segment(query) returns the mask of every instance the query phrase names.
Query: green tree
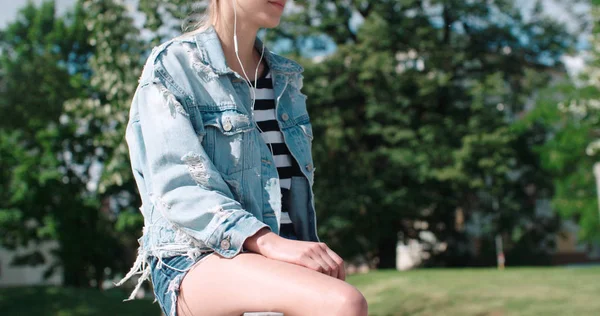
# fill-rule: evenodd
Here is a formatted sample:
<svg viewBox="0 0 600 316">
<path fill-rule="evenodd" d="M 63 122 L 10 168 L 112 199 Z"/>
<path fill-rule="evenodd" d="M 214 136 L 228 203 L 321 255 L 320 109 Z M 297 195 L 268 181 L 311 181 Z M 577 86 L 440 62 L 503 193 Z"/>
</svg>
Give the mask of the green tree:
<svg viewBox="0 0 600 316">
<path fill-rule="evenodd" d="M 600 145 L 600 90 L 598 86 L 600 82 L 600 53 L 598 49 L 600 42 L 600 1 L 592 1 L 592 16 L 594 24 L 585 69 L 579 76 L 559 82 L 540 94 L 536 109 L 530 113 L 526 125 L 540 124 L 548 127 L 550 132 L 546 142 L 538 148 L 543 160 L 543 167 L 553 174 L 554 193 L 552 205 L 563 217 L 576 220 L 580 227 L 580 238 L 589 241 L 599 240 L 600 236 L 599 230 L 600 222 L 597 191 L 593 170 L 593 165 L 599 161 Z"/>
<path fill-rule="evenodd" d="M 140 30 L 136 26 L 132 17 L 132 13 L 122 1 L 110 0 L 99 1 L 81 0 L 81 5 L 85 13 L 86 28 L 88 32 L 87 43 L 94 48 L 94 54 L 87 60 L 91 71 L 89 79 L 91 93 L 65 101 L 63 117 L 74 130 L 76 136 L 73 140 L 74 148 L 83 148 L 82 161 L 92 161 L 97 168 L 96 172 L 97 178 L 88 182 L 92 187 L 92 198 L 99 204 L 95 212 L 108 214 L 109 224 L 106 228 L 117 242 L 108 248 L 106 244 L 103 250 L 112 261 L 103 263 L 105 267 L 115 268 L 109 276 L 126 271 L 134 257 L 138 244 L 137 240 L 143 224 L 143 219 L 138 209 L 141 203 L 137 193 L 129 162 L 127 147 L 124 136 L 129 114 L 129 108 L 145 58 L 149 51 L 147 43 L 151 40 L 142 38 Z M 106 253 L 106 249 L 112 250 Z"/>
<path fill-rule="evenodd" d="M 469 223 L 480 217 L 479 233 L 487 244 L 497 234 L 503 235 L 510 249 L 540 249 L 547 241 L 547 234 L 556 229 L 556 218 L 536 214 L 536 200 L 548 195 L 548 174 L 539 170 L 539 156 L 529 148 L 545 132 L 542 128 L 523 131 L 511 128 L 512 123 L 524 109 L 531 96 L 550 81 L 551 73 L 565 73 L 559 58 L 573 47 L 575 37 L 561 24 L 543 14 L 541 3 L 535 6 L 528 19 L 514 1 L 470 2 L 446 0 L 432 1 L 306 1 L 297 1 L 305 10 L 290 18 L 297 26 L 295 36 L 317 41 L 325 35 L 337 46 L 334 54 L 317 63 L 306 61 L 304 86 L 315 131 L 314 152 L 317 170 L 315 183 L 321 236 L 346 256 L 361 254 L 379 258 L 379 267 L 393 267 L 398 233 L 409 238 L 418 238 L 424 229 L 433 232 L 437 240 L 447 242 L 447 249 L 438 256 L 442 264 L 470 264 L 474 254 L 469 246 L 473 232 L 459 223 L 458 217 Z"/>
<path fill-rule="evenodd" d="M 2 50 L 0 57 L 2 90 L 0 105 L 3 114 L 0 128 L 2 179 L 2 201 L 0 205 L 0 241 L 4 247 L 14 248 L 50 240 L 57 241 L 58 247 L 53 251 L 56 261 L 47 272 L 47 276 L 59 269 L 63 272 L 65 285 L 86 287 L 94 284 L 101 288 L 103 279 L 127 268 L 128 260 L 124 253 L 124 240 L 133 239 L 133 234 L 119 234 L 133 226 L 140 228 L 139 216 L 116 217 L 118 206 L 128 196 L 121 190 L 114 190 L 112 184 L 124 184 L 118 176 L 130 174 L 111 164 L 115 156 L 124 155 L 121 129 L 115 130 L 124 120 L 119 102 L 129 98 L 132 90 L 123 89 L 110 71 L 125 64 L 130 68 L 121 69 L 128 76 L 126 80 L 135 82 L 136 70 L 141 62 L 133 55 L 125 57 L 116 50 L 110 51 L 117 43 L 103 40 L 96 45 L 98 29 L 94 23 L 102 18 L 109 19 L 113 17 L 111 12 L 103 16 L 94 16 L 98 12 L 80 2 L 66 15 L 59 17 L 55 14 L 53 1 L 46 1 L 39 8 L 30 3 L 20 11 L 18 19 L 4 30 L 0 39 Z M 47 261 L 38 251 L 19 257 L 15 264 L 38 264 Z M 123 27 L 119 22 L 132 22 L 129 18 L 123 21 L 116 19 L 116 26 L 105 24 L 104 34 L 112 28 Z M 114 103 L 118 110 L 114 112 L 106 100 Z M 120 45 L 131 47 L 127 42 L 121 40 Z"/>
</svg>

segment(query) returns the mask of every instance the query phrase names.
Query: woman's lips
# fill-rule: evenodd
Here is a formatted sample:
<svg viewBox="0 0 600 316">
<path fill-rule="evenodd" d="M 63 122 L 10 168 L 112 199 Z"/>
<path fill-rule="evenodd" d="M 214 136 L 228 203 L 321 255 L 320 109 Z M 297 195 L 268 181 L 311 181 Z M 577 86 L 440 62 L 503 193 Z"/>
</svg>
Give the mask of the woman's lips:
<svg viewBox="0 0 600 316">
<path fill-rule="evenodd" d="M 285 9 L 284 8 L 284 3 L 278 2 L 272 2 L 270 1 L 269 3 L 275 6 L 281 10 Z"/>
</svg>

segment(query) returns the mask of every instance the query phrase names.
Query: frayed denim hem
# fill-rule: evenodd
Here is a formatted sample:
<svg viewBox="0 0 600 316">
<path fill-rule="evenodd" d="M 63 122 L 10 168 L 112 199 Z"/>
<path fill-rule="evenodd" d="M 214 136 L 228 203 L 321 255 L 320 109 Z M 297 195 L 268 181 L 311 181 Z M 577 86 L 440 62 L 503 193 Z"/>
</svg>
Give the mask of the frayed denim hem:
<svg viewBox="0 0 600 316">
<path fill-rule="evenodd" d="M 169 316 L 177 316 L 177 301 L 180 291 L 181 283 L 188 272 L 215 252 L 205 252 L 196 258 L 192 259 L 186 256 L 178 256 L 160 259 L 153 256 L 150 260 L 150 265 L 155 297 L 164 313 Z"/>
</svg>

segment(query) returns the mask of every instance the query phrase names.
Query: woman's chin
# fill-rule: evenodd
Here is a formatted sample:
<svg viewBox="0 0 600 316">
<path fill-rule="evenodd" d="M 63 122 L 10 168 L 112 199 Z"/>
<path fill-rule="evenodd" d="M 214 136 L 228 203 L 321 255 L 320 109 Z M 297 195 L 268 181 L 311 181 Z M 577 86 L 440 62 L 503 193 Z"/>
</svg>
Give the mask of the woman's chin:
<svg viewBox="0 0 600 316">
<path fill-rule="evenodd" d="M 260 24 L 261 26 L 261 28 L 275 28 L 278 26 L 279 26 L 281 19 L 280 17 L 268 17 L 270 18 L 263 19 Z"/>
</svg>

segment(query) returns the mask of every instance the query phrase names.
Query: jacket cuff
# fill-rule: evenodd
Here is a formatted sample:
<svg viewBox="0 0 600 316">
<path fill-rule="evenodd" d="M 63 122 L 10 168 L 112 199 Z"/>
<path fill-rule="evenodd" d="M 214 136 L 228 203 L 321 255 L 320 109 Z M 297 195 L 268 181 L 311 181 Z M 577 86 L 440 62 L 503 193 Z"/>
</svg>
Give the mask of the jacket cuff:
<svg viewBox="0 0 600 316">
<path fill-rule="evenodd" d="M 234 211 L 219 224 L 210 236 L 208 240 L 208 246 L 212 248 L 218 254 L 226 258 L 232 258 L 242 251 L 245 240 L 249 237 L 254 235 L 261 229 L 265 227 L 270 228 L 267 224 L 263 223 L 250 213 L 241 210 Z"/>
</svg>

